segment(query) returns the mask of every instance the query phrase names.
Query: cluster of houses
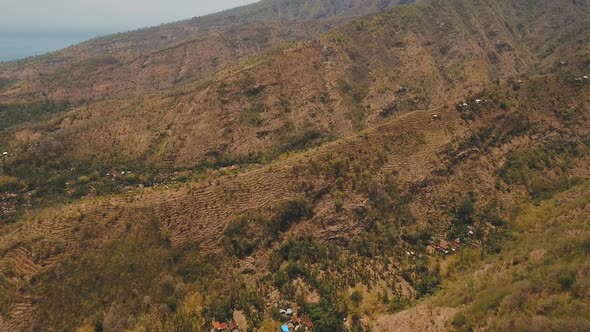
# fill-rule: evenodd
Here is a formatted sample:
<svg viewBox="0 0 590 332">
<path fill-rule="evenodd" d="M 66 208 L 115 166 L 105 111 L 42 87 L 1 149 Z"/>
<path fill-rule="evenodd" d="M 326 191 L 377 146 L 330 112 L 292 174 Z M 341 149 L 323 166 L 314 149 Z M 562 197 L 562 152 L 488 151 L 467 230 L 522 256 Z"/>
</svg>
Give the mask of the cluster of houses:
<svg viewBox="0 0 590 332">
<path fill-rule="evenodd" d="M 281 332 L 307 331 L 311 331 L 313 329 L 314 325 L 309 316 L 303 314 L 300 318 L 295 314 L 290 318 L 292 319 L 281 326 Z"/>
<path fill-rule="evenodd" d="M 216 321 L 212 323 L 212 328 L 211 332 L 237 332 L 241 331 L 238 328 L 237 324 L 234 322 L 227 323 L 225 322 L 220 322 Z"/>
<path fill-rule="evenodd" d="M 444 254 L 451 254 L 457 251 L 461 246 L 463 244 L 460 238 L 456 238 L 453 242 L 449 242 L 444 240 L 439 241 L 438 243 L 434 243 L 426 247 L 429 254 L 441 253 Z M 467 226 L 467 233 L 470 237 L 475 235 L 473 226 Z M 411 252 L 412 256 L 415 253 Z"/>
<path fill-rule="evenodd" d="M 289 308 L 287 309 L 280 309 L 279 311 L 285 319 L 285 323 L 281 325 L 280 332 L 293 332 L 297 331 L 302 332 L 307 332 L 312 331 L 314 325 L 312 321 L 309 316 L 305 314 L 300 317 L 291 309 Z M 238 325 L 234 322 L 223 322 L 213 321 L 211 332 L 240 332 Z"/>
<path fill-rule="evenodd" d="M 435 251 L 437 251 L 445 254 L 449 254 L 458 250 L 461 245 L 461 241 L 458 237 L 456 240 L 451 243 L 448 242 L 444 240 L 441 240 L 438 244 L 434 246 Z"/>
<path fill-rule="evenodd" d="M 462 102 L 464 103 L 459 103 L 458 107 L 465 107 L 469 106 L 468 102 Z M 481 99 L 476 99 L 473 101 L 477 104 L 479 104 L 484 101 Z"/>
<path fill-rule="evenodd" d="M 461 102 L 456 106 L 457 110 L 462 111 L 460 112 L 467 110 L 470 105 L 469 102 Z M 472 101 L 476 104 L 482 104 L 480 103 L 487 101 L 485 100 L 480 99 L 476 99 Z"/>
<path fill-rule="evenodd" d="M 133 174 L 133 172 L 131 171 L 122 171 L 120 172 L 114 169 L 111 170 L 105 174 L 105 177 L 110 177 L 115 178 L 121 175 L 121 176 L 129 174 Z"/>
<path fill-rule="evenodd" d="M 589 76 L 585 75 L 581 77 L 574 78 L 575 81 L 580 82 L 588 81 L 590 79 Z"/>
<path fill-rule="evenodd" d="M 281 332 L 307 331 L 311 331 L 314 325 L 309 316 L 305 314 L 300 317 L 295 313 L 294 313 L 292 309 L 288 308 L 289 309 L 280 309 L 279 312 L 284 316 L 290 319 L 284 323 L 281 327 Z"/>
</svg>

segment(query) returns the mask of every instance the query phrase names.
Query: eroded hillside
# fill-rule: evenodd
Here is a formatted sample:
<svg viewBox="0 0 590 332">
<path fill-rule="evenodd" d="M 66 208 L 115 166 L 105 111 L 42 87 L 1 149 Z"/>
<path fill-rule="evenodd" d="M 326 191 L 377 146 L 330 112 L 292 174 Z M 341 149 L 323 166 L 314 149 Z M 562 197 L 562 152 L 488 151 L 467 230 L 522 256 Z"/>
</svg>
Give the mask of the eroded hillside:
<svg viewBox="0 0 590 332">
<path fill-rule="evenodd" d="M 343 294 L 367 286 L 366 296 L 387 295 L 390 302 L 423 297 L 431 293 L 441 281 L 439 256 L 427 254 L 427 245 L 446 239 L 462 238 L 466 246 L 494 253 L 503 242 L 506 223 L 513 216 L 507 213 L 528 197 L 543 197 L 587 177 L 587 118 L 588 88 L 562 78 L 547 76 L 524 81 L 516 92 L 509 86 L 474 96 L 467 101 L 470 108 L 408 112 L 372 129 L 281 160 L 260 169 L 210 177 L 197 183 L 135 192 L 116 198 L 84 199 L 79 203 L 32 213 L 19 223 L 5 228 L 2 243 L 6 291 L 13 291 L 4 304 L 10 327 L 29 327 L 37 321 L 70 328 L 89 321 L 86 312 L 102 312 L 111 329 L 128 324 L 129 314 L 141 320 L 140 325 L 155 324 L 143 311 L 190 321 L 197 327 L 201 319 L 222 319 L 229 308 L 244 310 L 251 324 L 261 324 L 266 303 L 295 301 L 312 312 L 317 305 L 335 315 L 377 315 L 389 311 L 389 302 L 377 301 L 367 313 L 358 312 Z M 189 319 L 175 309 L 189 293 L 199 298 L 206 311 Z M 149 293 L 152 302 L 140 307 L 141 298 Z M 145 250 L 151 265 L 139 257 Z M 136 295 L 118 296 L 134 288 Z M 320 295 L 317 304 L 310 294 Z M 528 103 L 536 95 L 539 102 Z"/>
<path fill-rule="evenodd" d="M 587 1 L 424 1 L 366 16 L 309 40 L 283 45 L 232 64 L 196 83 L 173 83 L 169 88 L 129 98 L 111 98 L 100 101 L 59 103 L 51 98 L 42 105 L 6 105 L 0 143 L 2 172 L 0 176 L 2 224 L 0 242 L 0 330 L 209 330 L 211 322 L 235 320 L 255 330 L 276 331 L 283 319 L 277 309 L 289 306 L 313 319 L 315 331 L 386 331 L 417 316 L 416 324 L 400 325 L 402 330 L 523 329 L 530 323 L 531 290 L 501 271 L 519 244 L 553 231 L 551 220 L 567 213 L 562 208 L 527 223 L 540 227 L 523 231 L 521 207 L 553 197 L 588 180 L 590 82 L 587 78 L 589 5 Z M 576 295 L 571 307 L 581 308 L 588 297 L 583 265 L 574 260 L 565 267 L 571 278 L 562 282 L 556 267 L 548 270 L 562 288 L 546 285 L 534 294 L 550 294 L 551 302 Z M 587 326 L 588 317 L 537 309 L 534 327 Z M 343 6 L 328 10 L 319 2 L 292 14 L 294 19 L 340 13 Z M 506 282 L 523 294 L 520 298 L 491 296 L 493 285 Z M 479 278 L 481 266 L 492 281 L 471 289 L 462 289 L 463 278 Z M 363 14 L 378 7 L 362 6 L 343 16 Z M 581 232 L 567 252 L 580 253 Z M 583 205 L 576 205 L 576 215 L 585 218 Z M 59 85 L 66 95 L 78 88 Z M 585 192 L 585 184 L 569 192 Z M 489 312 L 498 303 L 503 311 Z"/>
<path fill-rule="evenodd" d="M 587 11 L 552 3 L 543 11 L 535 8 L 506 6 L 503 2 L 480 7 L 461 2 L 434 3 L 400 6 L 386 13 L 362 19 L 307 43 L 297 43 L 263 53 L 216 73 L 211 79 L 131 99 L 111 99 L 82 106 L 78 103 L 47 101 L 44 106 L 12 104 L 4 105 L 4 117 L 13 124 L 3 131 L 1 148 L 11 154 L 4 161 L 6 174 L 47 191 L 78 197 L 96 191 L 100 193 L 117 192 L 127 184 L 148 186 L 175 178 L 185 179 L 206 168 L 265 163 L 284 153 L 299 150 L 350 135 L 361 129 L 378 124 L 394 114 L 411 110 L 452 106 L 467 93 L 478 91 L 486 86 L 523 78 L 538 64 L 546 60 L 516 32 L 519 25 L 540 29 L 548 21 L 553 22 L 554 11 L 570 13 L 575 22 L 585 22 Z M 583 74 L 583 52 L 565 67 L 558 61 L 551 69 L 570 76 Z M 111 185 L 104 184 L 104 173 L 132 171 L 137 175 Z M 89 178 L 90 190 L 73 186 L 80 177 Z M 56 188 L 49 188 L 45 179 L 54 175 Z M 570 24 L 572 30 L 586 26 Z M 543 38 L 557 38 L 548 33 Z M 20 114 L 28 114 L 20 118 L 13 118 Z"/>
<path fill-rule="evenodd" d="M 0 103 L 38 102 L 47 99 L 53 100 L 86 101 L 142 96 L 147 93 L 176 86 L 181 83 L 192 82 L 207 79 L 217 71 L 266 50 L 278 47 L 286 43 L 311 39 L 321 33 L 342 25 L 359 16 L 397 5 L 399 1 L 385 1 L 375 0 L 299 1 L 264 1 L 215 14 L 175 23 L 100 38 L 48 55 L 11 63 L 0 64 L 0 82 L 6 82 L 5 88 L 0 85 Z"/>
</svg>

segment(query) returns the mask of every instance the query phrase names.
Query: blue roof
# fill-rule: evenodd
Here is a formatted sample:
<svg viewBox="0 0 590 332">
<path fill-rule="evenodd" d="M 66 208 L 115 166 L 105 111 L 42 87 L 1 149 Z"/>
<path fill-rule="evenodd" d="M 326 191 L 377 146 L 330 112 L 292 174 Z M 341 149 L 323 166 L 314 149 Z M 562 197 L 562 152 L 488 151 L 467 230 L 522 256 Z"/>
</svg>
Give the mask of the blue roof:
<svg viewBox="0 0 590 332">
<path fill-rule="evenodd" d="M 286 325 L 282 325 L 281 327 L 281 331 L 284 332 L 290 332 L 288 326 Z"/>
</svg>

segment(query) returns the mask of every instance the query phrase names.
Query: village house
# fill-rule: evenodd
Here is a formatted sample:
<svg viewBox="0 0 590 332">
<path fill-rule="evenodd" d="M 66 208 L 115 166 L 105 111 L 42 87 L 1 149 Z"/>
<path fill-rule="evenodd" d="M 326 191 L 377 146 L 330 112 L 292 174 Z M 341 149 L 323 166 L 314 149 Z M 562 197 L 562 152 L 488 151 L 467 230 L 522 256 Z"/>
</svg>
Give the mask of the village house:
<svg viewBox="0 0 590 332">
<path fill-rule="evenodd" d="M 300 320 L 302 324 L 305 328 L 305 331 L 309 331 L 315 326 L 308 315 L 303 315 Z"/>
<path fill-rule="evenodd" d="M 444 240 L 440 240 L 437 244 L 432 244 L 428 245 L 426 249 L 429 254 L 433 254 L 437 252 L 440 252 L 445 254 L 449 254 L 458 250 L 462 244 L 462 242 L 460 238 L 456 238 L 452 243 L 450 243 Z"/>
<path fill-rule="evenodd" d="M 453 243 L 452 248 L 453 253 L 455 251 L 460 247 L 462 243 L 460 238 L 457 238 Z"/>
<path fill-rule="evenodd" d="M 290 316 L 293 315 L 293 310 L 290 308 L 286 309 L 281 309 L 280 308 L 279 313 L 286 316 Z"/>
<path fill-rule="evenodd" d="M 300 317 L 295 313 L 292 312 L 292 316 L 290 320 L 281 326 L 281 332 L 285 332 L 286 331 L 290 332 L 299 331 L 311 331 L 314 325 L 309 316 L 307 315 L 303 315 Z"/>
<path fill-rule="evenodd" d="M 228 324 L 224 322 L 222 323 L 216 321 L 212 323 L 213 329 L 212 331 L 227 331 L 228 329 Z"/>
<path fill-rule="evenodd" d="M 229 331 L 230 332 L 237 332 L 241 331 L 238 328 L 237 324 L 234 322 L 229 323 L 229 324 L 225 322 L 218 322 L 216 321 L 212 323 L 212 328 L 211 332 L 221 332 L 219 331 L 225 332 Z"/>
<path fill-rule="evenodd" d="M 437 246 L 436 249 L 445 253 L 448 253 L 449 251 L 449 243 L 447 241 L 441 240 Z"/>
</svg>

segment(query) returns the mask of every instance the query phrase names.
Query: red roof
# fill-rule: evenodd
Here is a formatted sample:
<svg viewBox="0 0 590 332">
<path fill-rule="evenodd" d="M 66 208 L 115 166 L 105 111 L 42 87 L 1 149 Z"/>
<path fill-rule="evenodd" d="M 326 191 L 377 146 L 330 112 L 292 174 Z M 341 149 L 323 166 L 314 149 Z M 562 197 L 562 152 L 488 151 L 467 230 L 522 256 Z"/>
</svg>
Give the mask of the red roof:
<svg viewBox="0 0 590 332">
<path fill-rule="evenodd" d="M 446 241 L 441 241 L 439 245 L 440 248 L 444 249 L 448 249 L 449 245 Z"/>
<path fill-rule="evenodd" d="M 308 328 L 312 328 L 314 325 L 308 315 L 303 315 L 301 318 L 301 322 L 307 326 Z"/>
<path fill-rule="evenodd" d="M 213 328 L 217 330 L 227 330 L 228 328 L 228 324 L 224 322 L 223 323 L 217 322 L 213 322 Z"/>
</svg>

